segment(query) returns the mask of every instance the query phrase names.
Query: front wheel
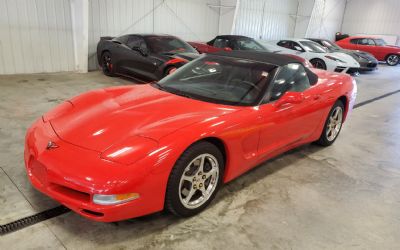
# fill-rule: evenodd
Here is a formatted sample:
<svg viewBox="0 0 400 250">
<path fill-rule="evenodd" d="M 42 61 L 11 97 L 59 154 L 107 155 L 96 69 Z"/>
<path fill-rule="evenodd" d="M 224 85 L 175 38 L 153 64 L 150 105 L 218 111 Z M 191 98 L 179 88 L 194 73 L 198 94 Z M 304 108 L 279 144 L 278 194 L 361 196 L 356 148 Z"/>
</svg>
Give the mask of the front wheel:
<svg viewBox="0 0 400 250">
<path fill-rule="evenodd" d="M 114 76 L 114 66 L 112 61 L 111 54 L 111 53 L 107 51 L 103 53 L 102 52 L 101 60 L 101 64 L 103 73 L 108 76 Z"/>
<path fill-rule="evenodd" d="M 316 143 L 322 146 L 328 146 L 332 145 L 338 136 L 341 130 L 343 122 L 344 114 L 344 105 L 342 101 L 338 100 L 333 106 L 331 110 L 330 111 L 325 123 L 324 128 L 320 137 Z"/>
<path fill-rule="evenodd" d="M 222 154 L 218 148 L 213 144 L 203 141 L 195 144 L 188 148 L 180 157 L 173 168 L 169 177 L 166 196 L 166 208 L 175 215 L 186 217 L 194 215 L 200 212 L 207 207 L 209 203 L 213 200 L 222 182 L 224 163 Z"/>
<path fill-rule="evenodd" d="M 395 65 L 399 64 L 400 60 L 400 57 L 397 55 L 389 55 L 388 57 L 387 55 L 386 62 L 389 66 L 397 66 Z"/>
<path fill-rule="evenodd" d="M 315 59 L 310 60 L 310 62 L 314 67 L 314 68 L 326 70 L 327 68 L 327 67 L 324 61 L 320 59 L 317 58 Z"/>
</svg>

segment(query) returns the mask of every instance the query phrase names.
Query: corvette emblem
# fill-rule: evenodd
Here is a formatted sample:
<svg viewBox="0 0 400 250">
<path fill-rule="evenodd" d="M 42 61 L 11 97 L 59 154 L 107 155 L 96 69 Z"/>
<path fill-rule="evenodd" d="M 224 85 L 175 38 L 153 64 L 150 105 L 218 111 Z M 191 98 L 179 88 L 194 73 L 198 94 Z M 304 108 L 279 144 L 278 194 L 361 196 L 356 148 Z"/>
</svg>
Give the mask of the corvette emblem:
<svg viewBox="0 0 400 250">
<path fill-rule="evenodd" d="M 47 151 L 48 150 L 54 149 L 59 147 L 57 144 L 51 141 L 49 141 L 46 147 Z"/>
</svg>

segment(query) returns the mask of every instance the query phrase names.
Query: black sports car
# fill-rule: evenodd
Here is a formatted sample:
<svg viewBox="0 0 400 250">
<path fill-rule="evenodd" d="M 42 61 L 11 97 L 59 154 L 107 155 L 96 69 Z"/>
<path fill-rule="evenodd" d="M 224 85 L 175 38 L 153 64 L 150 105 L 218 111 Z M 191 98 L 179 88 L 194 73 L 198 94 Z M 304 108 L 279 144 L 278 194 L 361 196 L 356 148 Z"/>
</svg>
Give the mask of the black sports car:
<svg viewBox="0 0 400 250">
<path fill-rule="evenodd" d="M 194 48 L 184 41 L 176 37 L 168 35 L 140 34 L 131 34 L 118 37 L 102 37 L 97 46 L 97 54 L 98 62 L 102 69 L 105 75 L 111 76 L 120 75 L 131 77 L 138 77 L 145 80 L 158 80 L 162 78 L 166 75 L 174 71 L 185 63 L 198 57 L 198 53 Z"/>
<path fill-rule="evenodd" d="M 355 50 L 350 50 L 344 49 L 338 46 L 338 45 L 331 41 L 326 39 L 311 38 L 307 38 L 305 39 L 311 40 L 318 43 L 323 46 L 329 50 L 329 52 L 340 52 L 345 53 L 353 57 L 360 65 L 359 71 L 372 71 L 377 69 L 378 64 L 378 60 L 371 54 L 366 52 Z"/>
</svg>

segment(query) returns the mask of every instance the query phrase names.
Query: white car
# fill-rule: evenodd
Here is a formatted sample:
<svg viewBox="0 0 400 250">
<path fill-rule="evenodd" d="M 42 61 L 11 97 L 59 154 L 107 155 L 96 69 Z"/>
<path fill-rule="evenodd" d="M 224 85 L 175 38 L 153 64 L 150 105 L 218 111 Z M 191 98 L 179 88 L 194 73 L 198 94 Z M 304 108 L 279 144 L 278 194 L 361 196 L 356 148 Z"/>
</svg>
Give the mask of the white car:
<svg viewBox="0 0 400 250">
<path fill-rule="evenodd" d="M 338 52 L 330 52 L 325 48 L 317 43 L 306 39 L 284 39 L 286 40 L 272 41 L 267 42 L 267 41 L 260 40 L 258 41 L 268 49 L 277 53 L 292 54 L 299 56 L 310 61 L 311 64 L 316 68 L 323 69 L 334 72 L 353 73 L 357 73 L 360 68 L 360 64 L 352 57 L 344 53 Z"/>
</svg>

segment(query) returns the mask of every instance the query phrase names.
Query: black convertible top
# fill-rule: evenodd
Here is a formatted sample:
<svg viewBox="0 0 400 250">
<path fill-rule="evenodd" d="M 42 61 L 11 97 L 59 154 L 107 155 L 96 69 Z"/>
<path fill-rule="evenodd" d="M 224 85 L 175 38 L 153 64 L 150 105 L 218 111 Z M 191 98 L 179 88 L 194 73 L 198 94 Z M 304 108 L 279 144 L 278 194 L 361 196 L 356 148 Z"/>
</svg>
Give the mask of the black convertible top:
<svg viewBox="0 0 400 250">
<path fill-rule="evenodd" d="M 246 50 L 248 51 L 242 50 L 235 50 L 231 51 L 220 51 L 212 54 L 218 55 L 237 58 L 243 59 L 247 59 L 251 60 L 270 64 L 278 66 L 282 66 L 286 65 L 290 63 L 301 63 L 302 65 L 302 62 L 292 57 L 284 55 L 269 52 L 265 51 L 254 51 Z"/>
<path fill-rule="evenodd" d="M 303 65 L 301 61 L 296 59 L 296 58 L 285 55 L 279 54 L 263 51 L 254 51 L 246 50 L 248 51 L 240 50 L 235 50 L 231 51 L 220 51 L 212 54 L 217 55 L 230 57 L 242 59 L 246 59 L 260 62 L 278 66 L 284 66 L 291 63 L 299 63 Z M 304 67 L 311 84 L 312 86 L 318 82 L 318 76 L 314 73 L 308 68 Z"/>
</svg>

